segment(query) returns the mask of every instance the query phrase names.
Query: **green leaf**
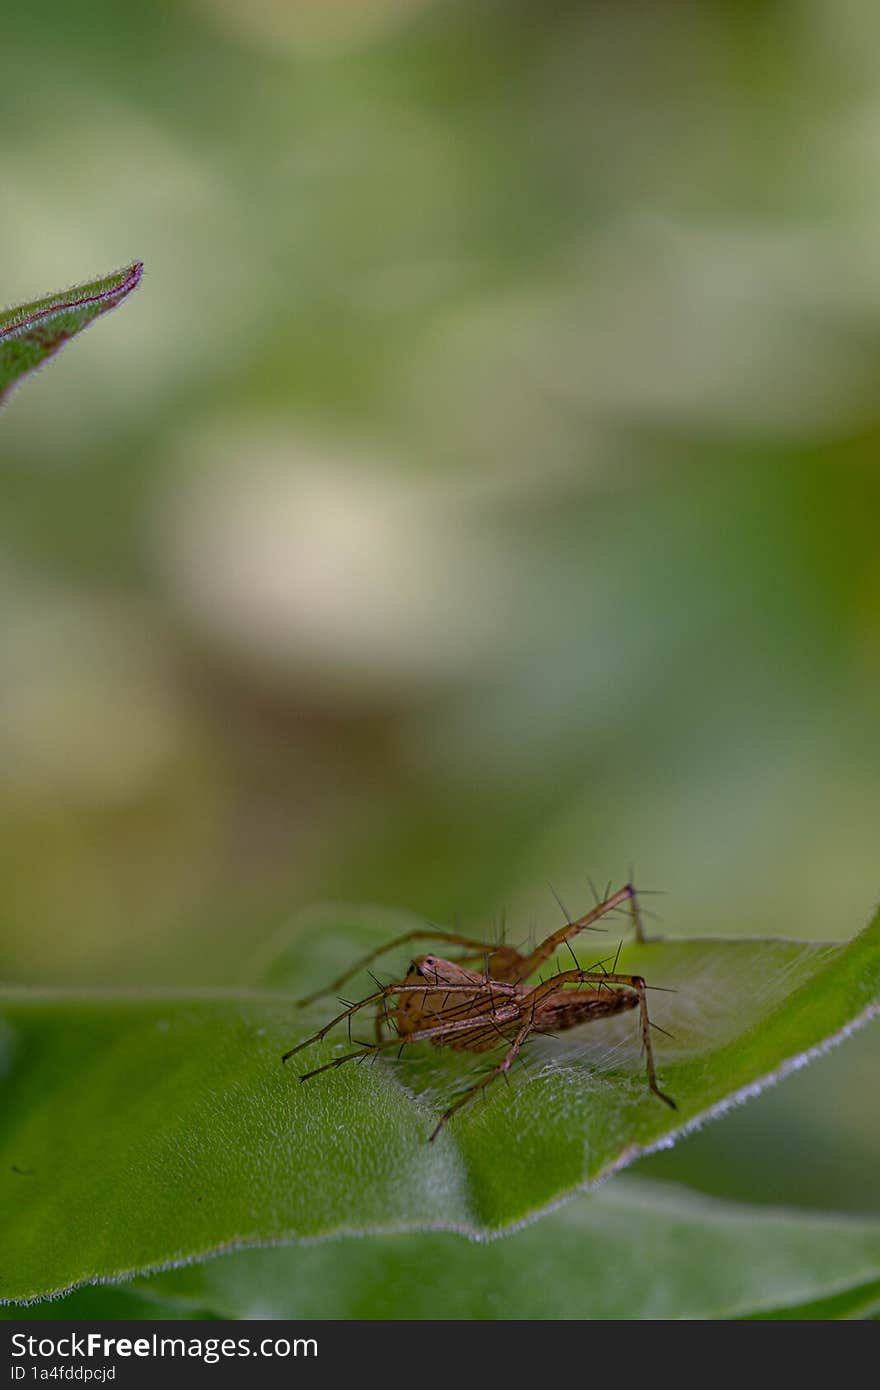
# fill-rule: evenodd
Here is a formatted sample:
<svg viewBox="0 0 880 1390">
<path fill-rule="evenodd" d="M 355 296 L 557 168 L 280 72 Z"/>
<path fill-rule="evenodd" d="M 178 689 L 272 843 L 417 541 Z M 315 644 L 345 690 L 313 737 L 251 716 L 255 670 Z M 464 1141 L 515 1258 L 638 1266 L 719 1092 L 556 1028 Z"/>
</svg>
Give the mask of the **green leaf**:
<svg viewBox="0 0 880 1390">
<path fill-rule="evenodd" d="M 55 1317 L 135 1317 L 463 1319 L 566 1318 L 847 1317 L 865 1315 L 877 1301 L 880 1276 L 880 1221 L 763 1209 L 699 1197 L 682 1188 L 621 1178 L 512 1236 L 480 1244 L 446 1233 L 395 1235 L 239 1252 L 110 1289 L 83 1289 L 62 1302 L 48 1302 L 26 1312 Z"/>
<path fill-rule="evenodd" d="M 770 1320 L 852 1320 L 873 1317 L 880 1308 L 880 1279 L 861 1284 L 860 1282 L 851 1288 L 803 1303 L 797 1303 L 791 1306 L 756 1312 L 748 1315 L 751 1319 Z"/>
<path fill-rule="evenodd" d="M 531 1039 L 514 1082 L 489 1087 L 484 1102 L 463 1110 L 431 1145 L 426 1140 L 448 1096 L 486 1068 L 487 1059 L 415 1048 L 422 1055 L 333 1071 L 302 1085 L 279 1055 L 329 1014 L 324 1008 L 298 1011 L 281 981 L 303 992 L 376 938 L 375 920 L 342 908 L 296 938 L 273 971 L 274 986 L 229 994 L 101 996 L 7 988 L 0 1002 L 0 1225 L 4 1233 L 0 1299 L 30 1299 L 97 1278 L 117 1278 L 235 1247 L 307 1237 L 441 1228 L 482 1235 L 519 1224 L 760 1089 L 875 1014 L 880 1003 L 880 917 L 851 943 L 818 945 L 786 941 L 663 941 L 625 947 L 619 967 L 677 992 L 650 994 L 655 1020 L 676 1038 L 656 1037 L 660 1081 L 680 1107 L 670 1111 L 646 1090 L 634 1014 L 619 1015 L 557 1038 Z M 344 1032 L 306 1053 L 311 1066 L 348 1047 Z M 386 913 L 382 937 L 402 925 Z"/>
<path fill-rule="evenodd" d="M 126 268 L 101 278 L 14 308 L 0 311 L 0 405 L 20 379 L 43 364 L 69 339 L 86 327 L 96 318 L 121 303 L 140 282 L 144 265 L 136 262 Z"/>
</svg>

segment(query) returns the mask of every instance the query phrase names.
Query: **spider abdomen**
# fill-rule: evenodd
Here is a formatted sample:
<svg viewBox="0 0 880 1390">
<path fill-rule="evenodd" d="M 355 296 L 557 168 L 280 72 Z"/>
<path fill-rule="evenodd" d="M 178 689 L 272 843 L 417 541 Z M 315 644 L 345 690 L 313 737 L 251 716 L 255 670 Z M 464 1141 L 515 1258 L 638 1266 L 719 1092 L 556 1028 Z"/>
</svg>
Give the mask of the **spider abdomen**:
<svg viewBox="0 0 880 1390">
<path fill-rule="evenodd" d="M 639 996 L 634 990 L 606 987 L 597 991 L 562 990 L 547 997 L 541 1004 L 537 1012 L 539 1026 L 550 1031 L 562 1031 L 599 1018 L 636 1008 L 639 1003 Z"/>
</svg>

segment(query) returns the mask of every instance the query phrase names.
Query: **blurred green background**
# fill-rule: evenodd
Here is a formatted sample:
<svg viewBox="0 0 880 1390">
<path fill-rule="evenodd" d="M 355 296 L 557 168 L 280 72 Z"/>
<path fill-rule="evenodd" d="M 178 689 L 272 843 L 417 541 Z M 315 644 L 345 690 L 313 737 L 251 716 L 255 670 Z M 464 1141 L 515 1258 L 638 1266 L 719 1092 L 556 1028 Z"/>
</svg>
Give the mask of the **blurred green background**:
<svg viewBox="0 0 880 1390">
<path fill-rule="evenodd" d="M 324 898 L 384 903 L 489 934 L 503 913 L 514 937 L 558 923 L 549 881 L 574 912 L 591 902 L 586 876 L 663 888 L 664 932 L 843 939 L 863 927 L 880 894 L 880 467 L 880 9 L 866 0 L 761 3 L 365 0 L 44 1 L 5 9 L 0 53 L 0 302 L 13 303 L 142 258 L 147 272 L 136 297 L 20 390 L 0 422 L 0 944 L 3 977 L 28 983 L 228 984 L 300 909 Z M 876 1025 L 796 1078 L 641 1169 L 734 1197 L 880 1211 L 880 1030 Z"/>
</svg>

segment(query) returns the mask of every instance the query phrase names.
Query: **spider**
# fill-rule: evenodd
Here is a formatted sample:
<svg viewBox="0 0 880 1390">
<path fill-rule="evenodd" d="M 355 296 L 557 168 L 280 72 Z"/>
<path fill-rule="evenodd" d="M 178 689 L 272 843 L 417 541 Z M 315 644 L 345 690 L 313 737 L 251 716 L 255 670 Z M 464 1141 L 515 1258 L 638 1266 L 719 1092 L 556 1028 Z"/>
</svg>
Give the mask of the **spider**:
<svg viewBox="0 0 880 1390">
<path fill-rule="evenodd" d="M 602 961 L 587 969 L 581 968 L 569 944 L 573 937 L 627 902 L 638 940 L 645 940 L 635 889 L 629 882 L 575 921 L 568 921 L 525 956 L 509 944 L 491 946 L 466 936 L 427 927 L 406 933 L 369 954 L 330 985 L 299 1001 L 301 1008 L 338 989 L 385 952 L 421 937 L 468 948 L 451 960 L 432 954 L 414 957 L 401 983 L 389 984 L 347 1008 L 281 1057 L 283 1062 L 324 1037 L 337 1024 L 348 1021 L 359 1011 L 375 1003 L 376 1040 L 301 1075 L 301 1082 L 356 1059 L 423 1041 L 460 1051 L 482 1052 L 505 1045 L 506 1049 L 499 1063 L 464 1093 L 442 1115 L 429 1138 L 433 1142 L 451 1116 L 510 1068 L 530 1033 L 553 1033 L 638 1007 L 649 1090 L 675 1110 L 675 1102 L 658 1087 L 650 1035 L 646 982 L 641 976 L 616 973 L 619 951 L 609 972 Z M 526 982 L 563 944 L 568 946 L 575 965 L 531 987 Z M 394 1038 L 384 1038 L 385 1025 L 394 1028 Z M 388 1000 L 398 1001 L 389 1015 Z M 482 962 L 482 971 L 467 964 Z"/>
</svg>

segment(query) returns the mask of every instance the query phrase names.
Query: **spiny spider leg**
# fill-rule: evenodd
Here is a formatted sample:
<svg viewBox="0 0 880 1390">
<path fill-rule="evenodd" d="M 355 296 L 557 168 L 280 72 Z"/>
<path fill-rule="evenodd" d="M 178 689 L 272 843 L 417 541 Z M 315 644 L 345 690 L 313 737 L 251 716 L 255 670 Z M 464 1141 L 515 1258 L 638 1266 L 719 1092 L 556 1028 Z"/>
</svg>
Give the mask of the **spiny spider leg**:
<svg viewBox="0 0 880 1390">
<path fill-rule="evenodd" d="M 452 944 L 473 947 L 476 953 L 494 952 L 497 948 L 467 936 L 434 928 L 418 928 L 405 933 L 370 952 L 334 981 L 309 995 L 297 1001 L 299 1007 L 305 1007 L 327 994 L 336 993 L 352 977 L 366 968 L 381 955 L 395 948 L 416 940 L 446 941 Z"/>
<path fill-rule="evenodd" d="M 300 1076 L 300 1080 L 304 1081 L 323 1072 L 337 1068 L 350 1061 L 393 1047 L 398 1048 L 421 1041 L 444 1038 L 486 1027 L 499 1028 L 497 1016 L 493 1014 L 479 1014 L 458 1021 L 441 1023 L 433 1027 L 418 1030 L 402 1036 L 377 1043 L 362 1043 L 358 1051 L 345 1054 L 326 1063 L 315 1069 Z M 508 1026 L 517 1021 L 515 1018 L 508 1021 Z"/>
<path fill-rule="evenodd" d="M 528 956 L 521 958 L 516 968 L 516 979 L 524 981 L 534 974 L 541 965 L 551 957 L 560 946 L 583 930 L 593 927 L 596 922 L 622 904 L 628 901 L 637 939 L 641 942 L 645 939 L 639 912 L 635 887 L 630 882 L 574 921 L 567 923 L 540 943 Z"/>
<path fill-rule="evenodd" d="M 473 984 L 457 985 L 427 981 L 423 984 L 392 984 L 381 989 L 345 1009 L 312 1035 L 281 1056 L 283 1062 L 313 1043 L 321 1041 L 332 1028 L 369 1004 L 378 1002 L 393 994 L 431 993 L 456 994 L 465 994 L 471 997 L 485 993 L 492 995 L 499 994 L 504 998 L 511 998 L 515 993 L 515 986 L 498 981 L 492 980 L 488 986 L 481 982 Z"/>
<path fill-rule="evenodd" d="M 531 1002 L 540 1023 L 540 1008 L 542 1001 L 567 983 L 595 983 L 600 987 L 617 984 L 626 986 L 638 992 L 642 1041 L 650 1090 L 673 1109 L 677 1108 L 675 1101 L 660 1090 L 658 1086 L 650 1034 L 651 1021 L 648 1014 L 646 981 L 640 976 L 581 970 L 569 970 L 560 973 L 534 988 L 524 1002 L 524 1008 Z"/>
<path fill-rule="evenodd" d="M 534 1011 L 532 1011 L 526 1021 L 520 1028 L 507 1052 L 497 1065 L 453 1103 L 441 1117 L 430 1137 L 429 1142 L 433 1142 L 447 1121 L 470 1100 L 500 1075 L 505 1074 L 513 1063 L 523 1043 L 534 1026 Z"/>
</svg>

